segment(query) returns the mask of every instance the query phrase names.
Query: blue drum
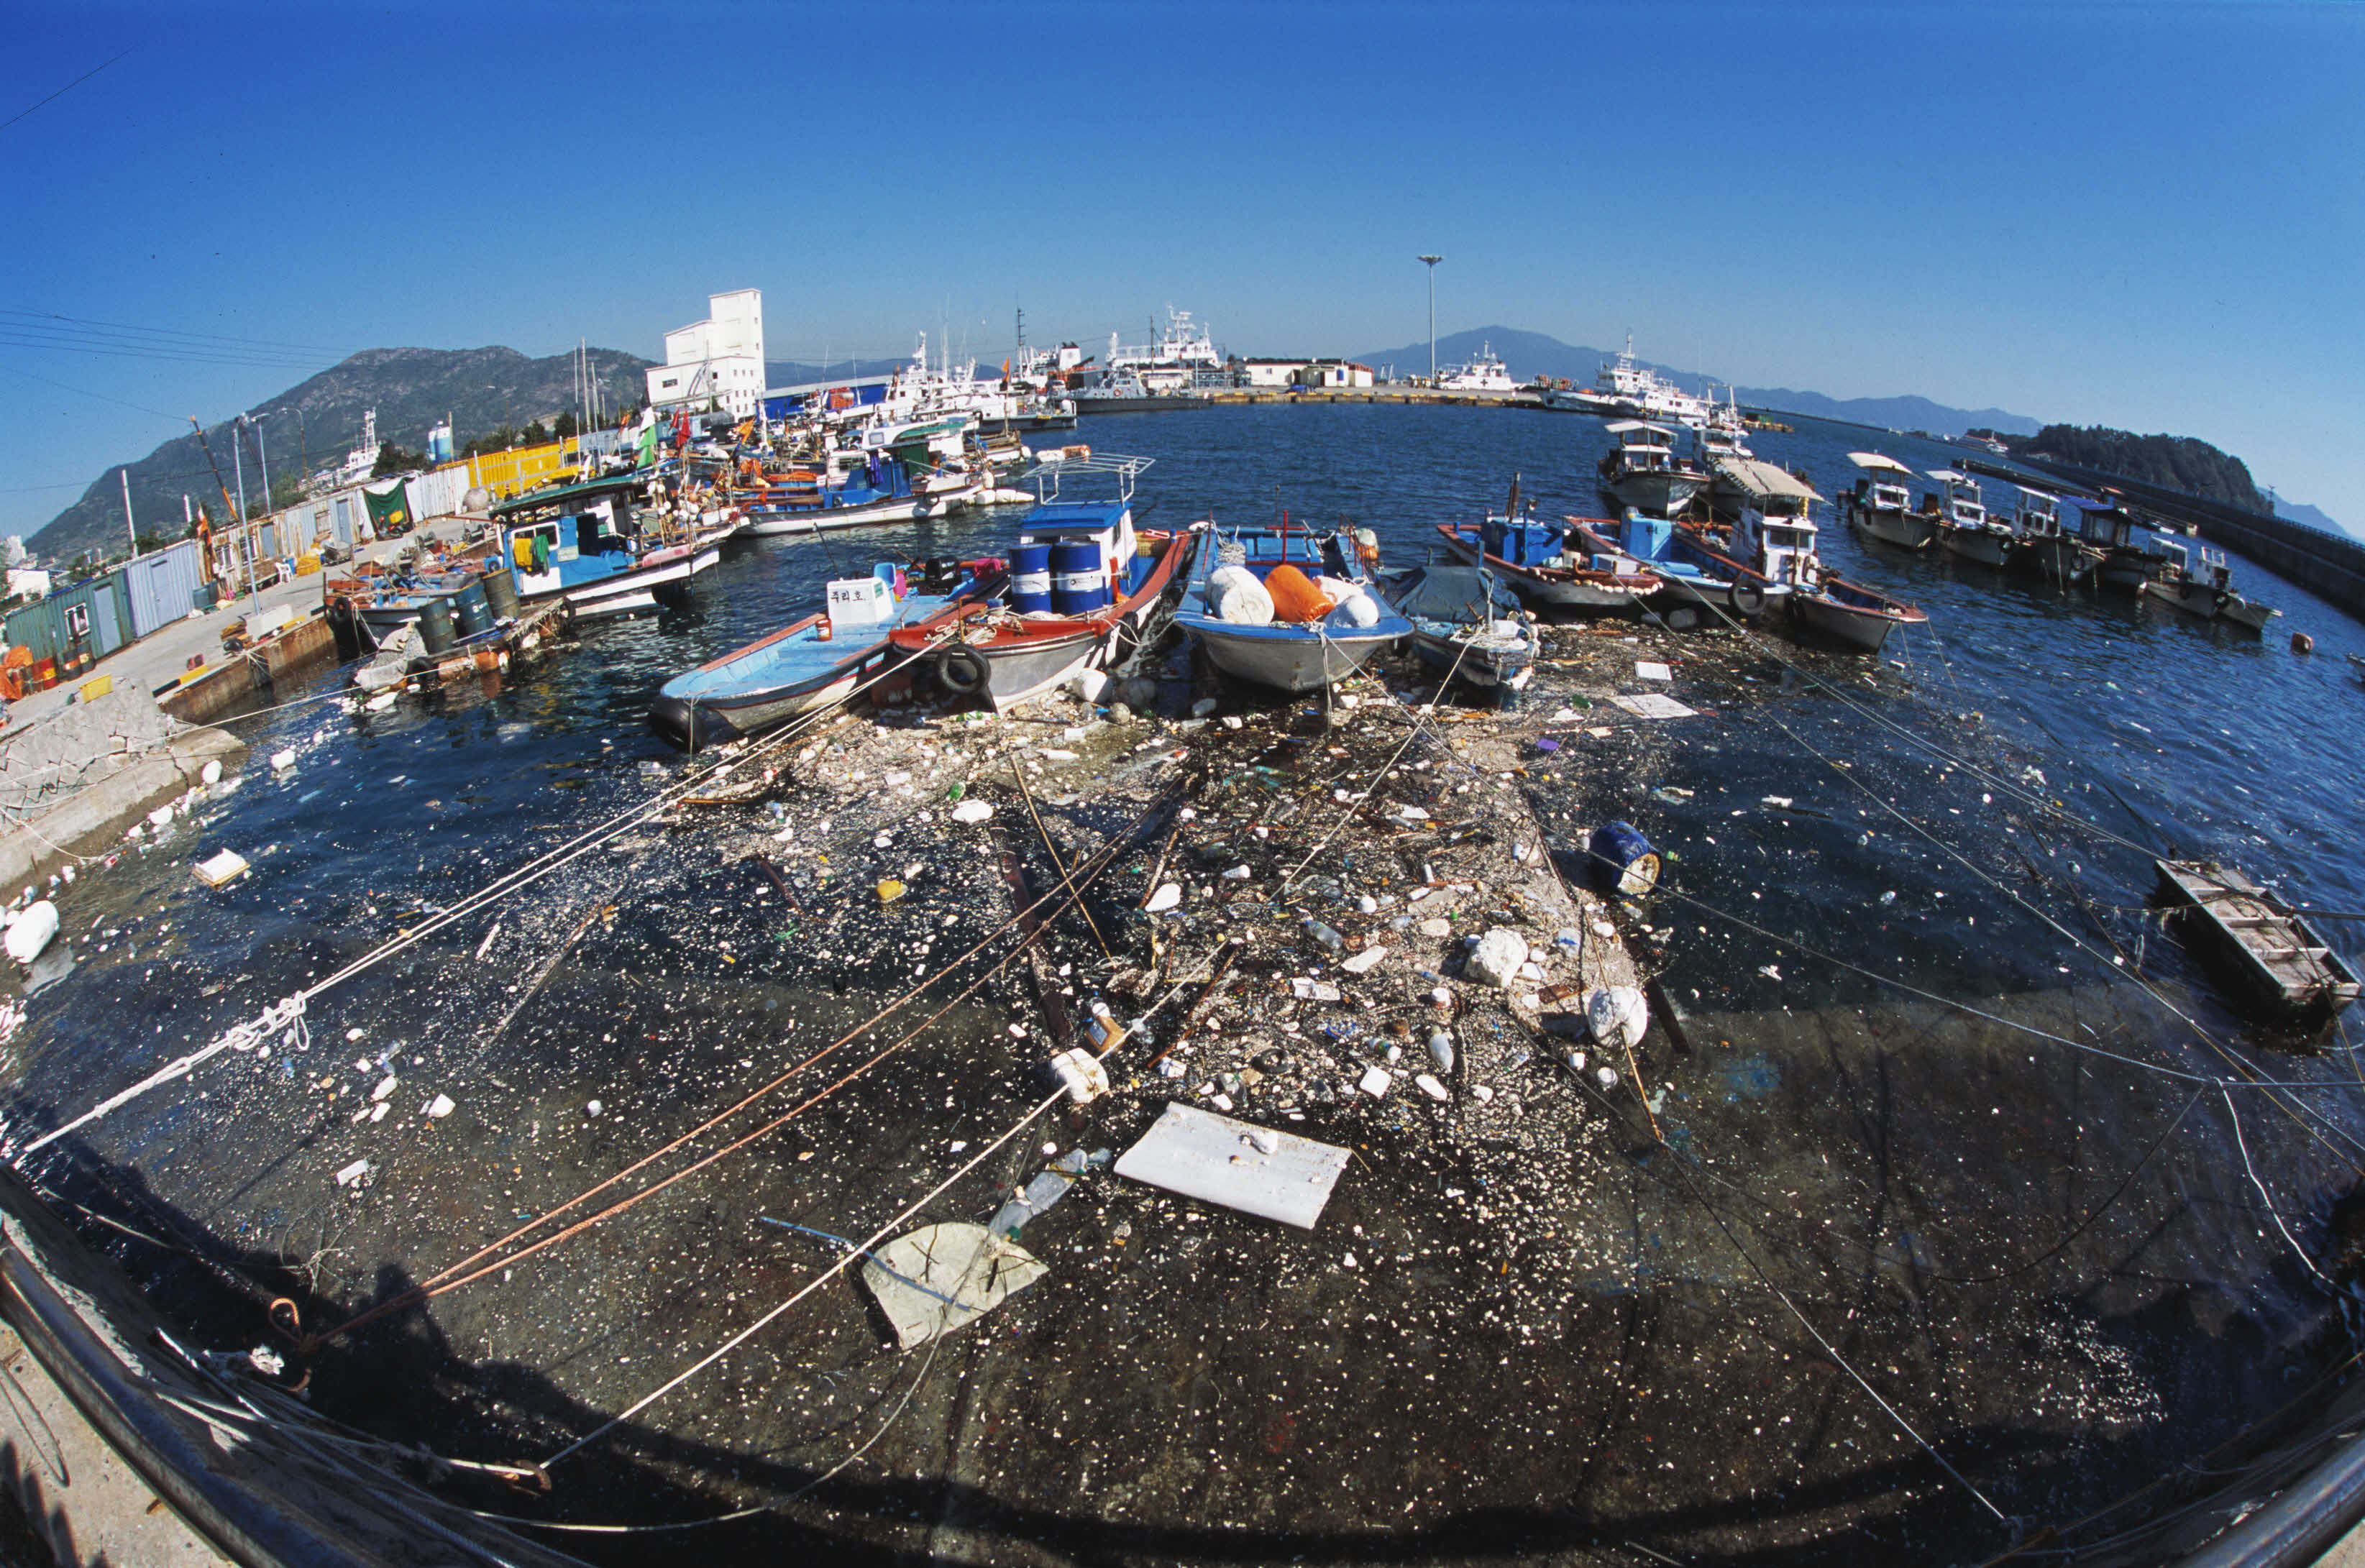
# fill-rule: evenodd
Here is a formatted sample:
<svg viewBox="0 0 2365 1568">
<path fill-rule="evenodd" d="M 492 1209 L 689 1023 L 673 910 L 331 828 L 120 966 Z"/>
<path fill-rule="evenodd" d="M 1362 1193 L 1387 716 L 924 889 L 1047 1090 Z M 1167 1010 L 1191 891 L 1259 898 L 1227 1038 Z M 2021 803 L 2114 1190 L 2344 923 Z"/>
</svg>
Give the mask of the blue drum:
<svg viewBox="0 0 2365 1568">
<path fill-rule="evenodd" d="M 1012 557 L 1010 595 L 1013 607 L 1021 612 L 1049 612 L 1053 607 L 1051 567 L 1052 547 L 1047 543 L 1021 543 L 1014 548 Z"/>
<path fill-rule="evenodd" d="M 1059 543 L 1051 547 L 1050 557 L 1052 610 L 1062 615 L 1082 615 L 1106 606 L 1110 601 L 1106 566 L 1100 543 L 1094 541 Z"/>
<path fill-rule="evenodd" d="M 1610 821 L 1595 829 L 1587 846 L 1597 884 L 1605 890 L 1626 897 L 1641 897 L 1653 890 L 1661 871 L 1661 856 L 1642 834 L 1624 821 Z"/>
</svg>

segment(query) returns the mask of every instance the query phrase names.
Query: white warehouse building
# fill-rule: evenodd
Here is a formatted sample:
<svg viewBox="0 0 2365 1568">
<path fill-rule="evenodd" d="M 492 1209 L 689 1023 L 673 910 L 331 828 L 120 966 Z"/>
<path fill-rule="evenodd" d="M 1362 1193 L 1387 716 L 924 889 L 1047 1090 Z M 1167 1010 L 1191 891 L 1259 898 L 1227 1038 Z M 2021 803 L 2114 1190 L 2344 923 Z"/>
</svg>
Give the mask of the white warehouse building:
<svg viewBox="0 0 2365 1568">
<path fill-rule="evenodd" d="M 765 390 L 764 343 L 760 289 L 744 289 L 710 297 L 710 318 L 668 331 L 665 337 L 666 364 L 647 370 L 648 403 L 655 409 L 683 405 L 702 409 L 710 398 L 723 409 L 737 417 L 754 417 Z"/>
</svg>

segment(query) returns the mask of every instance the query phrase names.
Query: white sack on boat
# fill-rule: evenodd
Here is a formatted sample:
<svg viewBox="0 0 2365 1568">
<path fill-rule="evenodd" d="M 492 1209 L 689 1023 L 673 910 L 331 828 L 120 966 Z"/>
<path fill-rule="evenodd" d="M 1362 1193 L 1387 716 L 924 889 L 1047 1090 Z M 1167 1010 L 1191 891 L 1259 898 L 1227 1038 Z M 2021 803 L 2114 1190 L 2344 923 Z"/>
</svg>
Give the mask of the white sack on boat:
<svg viewBox="0 0 2365 1568">
<path fill-rule="evenodd" d="M 1356 589 L 1339 600 L 1335 609 L 1325 618 L 1328 624 L 1369 627 L 1375 625 L 1380 618 L 1380 611 L 1377 604 L 1368 593 Z"/>
<path fill-rule="evenodd" d="M 1218 566 L 1208 577 L 1209 604 L 1218 619 L 1229 624 L 1268 625 L 1273 622 L 1274 607 L 1270 592 L 1254 574 L 1243 566 L 1228 565 Z"/>
</svg>

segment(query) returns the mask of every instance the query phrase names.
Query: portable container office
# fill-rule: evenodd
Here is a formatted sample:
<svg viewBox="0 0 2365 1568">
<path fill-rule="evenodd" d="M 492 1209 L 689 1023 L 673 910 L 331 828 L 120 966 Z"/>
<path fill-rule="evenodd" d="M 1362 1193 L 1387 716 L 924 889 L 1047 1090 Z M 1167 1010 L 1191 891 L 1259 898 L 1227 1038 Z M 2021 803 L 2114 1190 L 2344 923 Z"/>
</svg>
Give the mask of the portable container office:
<svg viewBox="0 0 2365 1568">
<path fill-rule="evenodd" d="M 144 637 L 190 612 L 196 592 L 203 586 L 202 560 L 197 541 L 187 540 L 126 564 L 119 572 L 131 637 Z"/>
</svg>

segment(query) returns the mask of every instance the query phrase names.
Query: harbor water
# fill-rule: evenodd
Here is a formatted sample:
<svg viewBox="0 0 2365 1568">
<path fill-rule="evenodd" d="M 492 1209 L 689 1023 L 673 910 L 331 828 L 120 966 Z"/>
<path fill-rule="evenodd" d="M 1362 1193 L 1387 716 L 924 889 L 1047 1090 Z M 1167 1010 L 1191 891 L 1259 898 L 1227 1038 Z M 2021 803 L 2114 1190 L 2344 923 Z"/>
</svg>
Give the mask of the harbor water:
<svg viewBox="0 0 2365 1568">
<path fill-rule="evenodd" d="M 1306 1127 L 1358 1149 L 1317 1246 L 1328 1272 L 1263 1268 L 1257 1223 L 1217 1213 L 1149 1284 L 1040 1249 L 1065 1270 L 932 1361 L 885 1352 L 855 1297 L 789 1318 L 560 1483 L 550 1518 L 666 1522 L 755 1505 L 777 1510 L 695 1537 L 562 1541 L 603 1562 L 764 1558 L 787 1538 L 857 1561 L 957 1543 L 977 1562 L 1615 1560 L 1630 1540 L 1695 1562 L 1972 1561 L 2135 1491 L 2281 1407 L 2348 1352 L 2327 1228 L 2365 1151 L 2365 1080 L 2343 1034 L 2303 1044 L 2246 1025 L 2147 909 L 2155 855 L 2221 859 L 2326 911 L 2365 911 L 2365 801 L 2353 759 L 2365 628 L 2237 557 L 2237 586 L 2285 611 L 2258 638 L 2145 603 L 1855 541 L 1823 508 L 1826 565 L 1928 611 L 1874 659 L 1764 630 L 1556 627 L 1524 711 L 1518 792 L 1569 864 L 1598 821 L 1626 820 L 1665 856 L 1660 885 L 1628 918 L 1685 1039 L 1655 1027 L 1646 1069 L 1664 1148 L 1616 1135 L 1476 1150 L 1464 1169 L 1384 1129 Z M 299 1045 L 220 1057 L 35 1159 L 56 1188 L 172 1221 L 315 1307 L 382 1301 L 706 1118 L 961 949 L 1004 888 L 991 857 L 926 856 L 886 780 L 840 773 L 833 806 L 786 799 L 778 851 L 763 851 L 739 806 L 605 842 L 312 1002 Z M 876 561 L 1007 553 L 1014 508 L 929 525 L 734 543 L 677 607 L 577 630 L 556 656 L 378 712 L 346 712 L 332 673 L 230 727 L 252 747 L 241 782 L 59 893 L 65 931 L 8 1049 L 12 1148 L 678 779 L 685 763 L 644 722 L 658 683 L 781 624 Z M 752 1322 L 838 1254 L 764 1217 L 852 1237 L 1027 1103 L 1019 993 L 992 987 L 950 1004 L 951 1046 L 890 1064 L 734 1165 L 516 1270 L 430 1302 L 321 1363 L 314 1397 L 372 1431 L 488 1460 L 558 1449 Z M 1061 439 L 1153 457 L 1136 502 L 1143 527 L 1348 521 L 1376 531 L 1388 568 L 1425 560 L 1437 526 L 1502 508 L 1515 476 L 1541 516 L 1597 515 L 1598 420 L 1495 408 L 1256 407 L 1098 418 Z M 1836 496 L 1866 447 L 1931 470 L 1956 454 L 1935 443 L 1808 421 L 1750 444 Z M 266 1334 L 181 1279 L 174 1258 L 119 1244 L 230 1350 Z M 1044 790 L 1054 820 L 1115 833 L 1130 808 L 1078 779 Z M 1474 1181 L 1528 1241 L 1420 1207 Z M 1605 706 L 1602 686 L 1675 696 L 1694 716 L 1637 722 Z M 1093 1361 L 1124 1359 L 1158 1399 L 1094 1398 Z M 1109 1198 L 1142 1263 L 1172 1215 Z M 254 867 L 225 890 L 202 888 L 189 865 L 228 846 Z M 1370 1298 L 1341 1294 L 1340 1247 L 1362 1250 Z M 1292 704 L 1227 693 L 1225 710 L 1288 722 Z M 795 908 L 770 902 L 758 854 L 779 856 Z M 1407 1337 L 1378 1351 L 1366 1320 L 1394 1315 Z M 881 878 L 915 890 L 881 912 Z M 2359 926 L 2327 924 L 2354 961 Z"/>
</svg>

